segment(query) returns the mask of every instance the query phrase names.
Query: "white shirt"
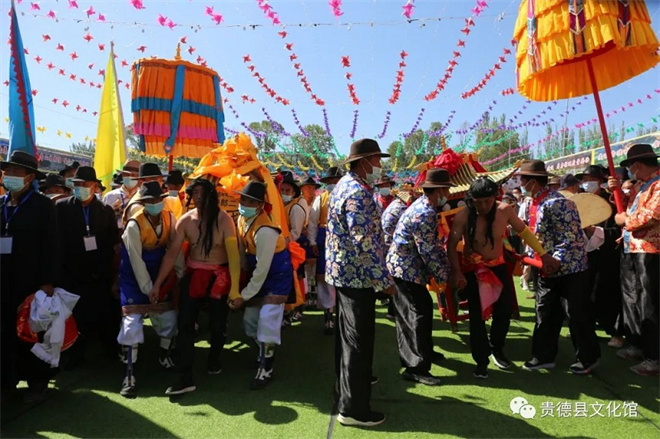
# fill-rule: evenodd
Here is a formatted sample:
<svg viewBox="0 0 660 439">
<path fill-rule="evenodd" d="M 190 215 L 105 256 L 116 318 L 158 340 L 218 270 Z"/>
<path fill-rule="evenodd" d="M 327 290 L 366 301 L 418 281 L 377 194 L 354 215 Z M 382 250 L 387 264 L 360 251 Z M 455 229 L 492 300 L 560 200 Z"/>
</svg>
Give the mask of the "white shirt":
<svg viewBox="0 0 660 439">
<path fill-rule="evenodd" d="M 258 294 L 262 287 L 268 275 L 275 252 L 278 239 L 280 233 L 276 230 L 270 227 L 262 227 L 256 234 L 255 238 L 256 250 L 256 265 L 248 284 L 241 293 L 242 298 L 247 301 Z M 245 256 L 245 249 L 241 240 L 239 240 L 240 254 Z M 246 225 L 248 228 L 257 217 L 256 215 L 254 218 L 250 219 Z M 243 265 L 247 266 L 244 258 Z"/>
<path fill-rule="evenodd" d="M 289 215 L 290 230 L 291 240 L 296 242 L 300 237 L 303 232 L 303 229 L 307 220 L 307 216 L 308 206 L 306 201 L 302 198 L 301 198 L 296 205 L 292 206 Z"/>
<path fill-rule="evenodd" d="M 147 269 L 142 256 L 142 246 L 140 229 L 136 221 L 128 221 L 126 226 L 122 235 L 122 240 L 129 255 L 129 259 L 136 279 L 142 293 L 148 295 L 153 287 L 153 283 Z M 170 212 L 162 212 L 170 215 L 170 224 L 172 229 L 169 236 L 170 245 L 173 236 L 176 220 Z M 162 220 L 156 228 L 156 233 L 160 235 L 162 232 Z M 181 270 L 177 267 L 177 274 Z M 181 265 L 179 260 L 176 265 Z"/>
<path fill-rule="evenodd" d="M 321 211 L 321 196 L 319 196 L 314 199 L 313 205 L 310 211 L 309 216 L 307 231 L 307 235 L 310 245 L 316 245 L 316 239 L 317 237 Z"/>
<path fill-rule="evenodd" d="M 103 197 L 103 203 L 111 207 L 116 210 L 116 206 L 121 206 L 120 212 L 117 219 L 119 229 L 123 228 L 122 218 L 122 214 L 128 203 L 136 191 L 134 190 L 132 194 L 123 184 L 121 187 L 110 191 Z"/>
</svg>

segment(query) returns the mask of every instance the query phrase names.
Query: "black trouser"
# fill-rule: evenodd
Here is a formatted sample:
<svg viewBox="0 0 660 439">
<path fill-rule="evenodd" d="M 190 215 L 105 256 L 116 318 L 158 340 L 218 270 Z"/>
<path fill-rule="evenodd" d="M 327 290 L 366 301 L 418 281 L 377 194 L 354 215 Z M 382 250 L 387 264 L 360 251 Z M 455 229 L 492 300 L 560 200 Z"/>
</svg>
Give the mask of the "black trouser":
<svg viewBox="0 0 660 439">
<path fill-rule="evenodd" d="M 594 303 L 596 321 L 607 334 L 613 336 L 622 336 L 622 300 L 620 274 L 619 253 L 617 250 L 595 250 L 588 253 L 590 290 L 591 292 L 591 298 Z"/>
<path fill-rule="evenodd" d="M 121 309 L 119 301 L 112 296 L 109 285 L 97 283 L 77 286 L 73 286 L 68 290 L 81 296 L 73 310 L 73 314 L 79 332 L 79 336 L 67 355 L 75 363 L 84 359 L 89 343 L 92 339 L 92 334 L 95 334 L 107 353 L 116 355 L 117 349 L 117 336 L 121 323 Z"/>
<path fill-rule="evenodd" d="M 373 289 L 361 289 L 336 287 L 337 295 L 337 318 L 335 344 L 335 367 L 339 387 L 338 410 L 341 414 L 358 417 L 364 417 L 370 413 L 371 382 L 374 347 L 375 325 L 375 293 Z"/>
<path fill-rule="evenodd" d="M 185 374 L 192 374 L 192 367 L 194 355 L 195 324 L 198 318 L 199 312 L 206 298 L 191 298 L 189 294 L 191 275 L 187 274 L 181 281 L 180 286 L 179 305 L 178 324 L 177 347 L 180 358 L 180 370 Z M 209 299 L 209 322 L 211 353 L 219 355 L 222 351 L 226 337 L 229 308 L 226 297 L 218 299 Z M 212 279 L 208 288 L 208 292 L 212 286 L 214 279 Z"/>
<path fill-rule="evenodd" d="M 660 254 L 638 253 L 623 253 L 621 259 L 621 286 L 623 294 L 623 313 L 626 335 L 629 342 L 634 346 L 641 348 L 645 359 L 658 360 L 660 347 L 659 332 L 659 305 L 660 283 Z"/>
<path fill-rule="evenodd" d="M 486 330 L 486 324 L 482 317 L 481 303 L 477 279 L 474 271 L 465 274 L 467 282 L 466 293 L 468 299 L 469 315 L 470 344 L 473 359 L 479 365 L 488 365 L 491 352 L 502 352 L 510 325 L 513 308 L 513 292 L 511 288 L 511 279 L 506 264 L 489 268 L 503 284 L 503 289 L 498 299 L 493 305 L 492 320 L 489 337 Z"/>
<path fill-rule="evenodd" d="M 433 303 L 426 286 L 394 278 L 397 293 L 392 297 L 395 310 L 396 331 L 400 360 L 403 367 L 414 369 L 420 372 L 429 372 L 431 367 L 433 350 L 432 331 Z"/>
<path fill-rule="evenodd" d="M 568 314 L 570 334 L 576 353 L 576 358 L 584 364 L 592 364 L 601 356 L 595 329 L 593 305 L 590 299 L 590 291 L 588 287 L 588 271 L 551 278 L 540 276 L 536 296 L 536 322 L 533 335 L 532 348 L 532 355 L 544 363 L 553 362 L 558 352 L 558 342 L 560 333 L 566 313 Z M 565 307 L 561 306 L 563 302 L 567 303 Z"/>
</svg>

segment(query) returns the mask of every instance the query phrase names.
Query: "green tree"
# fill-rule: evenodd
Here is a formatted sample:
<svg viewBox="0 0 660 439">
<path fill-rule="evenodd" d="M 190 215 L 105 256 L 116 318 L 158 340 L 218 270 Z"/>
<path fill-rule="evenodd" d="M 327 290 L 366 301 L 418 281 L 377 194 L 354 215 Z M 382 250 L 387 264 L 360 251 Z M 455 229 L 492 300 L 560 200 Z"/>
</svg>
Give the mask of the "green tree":
<svg viewBox="0 0 660 439">
<path fill-rule="evenodd" d="M 95 145 L 94 141 L 90 141 L 86 142 L 75 142 L 71 144 L 69 148 L 72 153 L 93 157 L 95 152 Z"/>
</svg>

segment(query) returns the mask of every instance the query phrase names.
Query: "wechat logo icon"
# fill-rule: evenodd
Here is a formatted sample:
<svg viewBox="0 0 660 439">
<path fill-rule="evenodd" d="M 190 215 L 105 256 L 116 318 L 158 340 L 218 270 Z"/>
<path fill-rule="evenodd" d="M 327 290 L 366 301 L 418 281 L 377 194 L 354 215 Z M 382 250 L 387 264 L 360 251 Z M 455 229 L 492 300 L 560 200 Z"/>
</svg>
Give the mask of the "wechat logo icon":
<svg viewBox="0 0 660 439">
<path fill-rule="evenodd" d="M 536 414 L 536 410 L 534 406 L 530 405 L 526 399 L 522 397 L 516 397 L 511 400 L 510 404 L 510 408 L 513 414 L 519 415 L 525 419 L 533 419 Z"/>
</svg>

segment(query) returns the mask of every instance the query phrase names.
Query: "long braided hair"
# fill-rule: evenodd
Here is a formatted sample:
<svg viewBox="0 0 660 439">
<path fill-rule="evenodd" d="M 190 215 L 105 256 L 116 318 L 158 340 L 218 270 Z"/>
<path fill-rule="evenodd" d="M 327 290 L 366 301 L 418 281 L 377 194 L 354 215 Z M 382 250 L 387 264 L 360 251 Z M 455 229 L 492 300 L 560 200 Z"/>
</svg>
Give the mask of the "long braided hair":
<svg viewBox="0 0 660 439">
<path fill-rule="evenodd" d="M 185 190 L 192 199 L 192 194 L 195 187 L 202 186 L 204 193 L 201 205 L 196 206 L 200 212 L 199 235 L 196 245 L 200 243 L 203 237 L 202 248 L 205 256 L 208 257 L 213 247 L 213 238 L 214 230 L 218 225 L 219 205 L 218 194 L 213 183 L 206 179 L 200 177 L 194 180 L 192 184 Z"/>
<path fill-rule="evenodd" d="M 468 211 L 467 225 L 468 239 L 469 244 L 473 249 L 476 230 L 476 226 L 478 214 L 476 207 L 474 204 L 474 199 L 479 198 L 484 198 L 498 195 L 499 189 L 498 185 L 491 179 L 487 177 L 480 177 L 471 183 L 466 200 Z M 487 226 L 486 229 L 486 243 L 490 242 L 494 248 L 493 225 L 497 209 L 497 203 L 494 203 L 492 208 L 486 215 Z"/>
</svg>

